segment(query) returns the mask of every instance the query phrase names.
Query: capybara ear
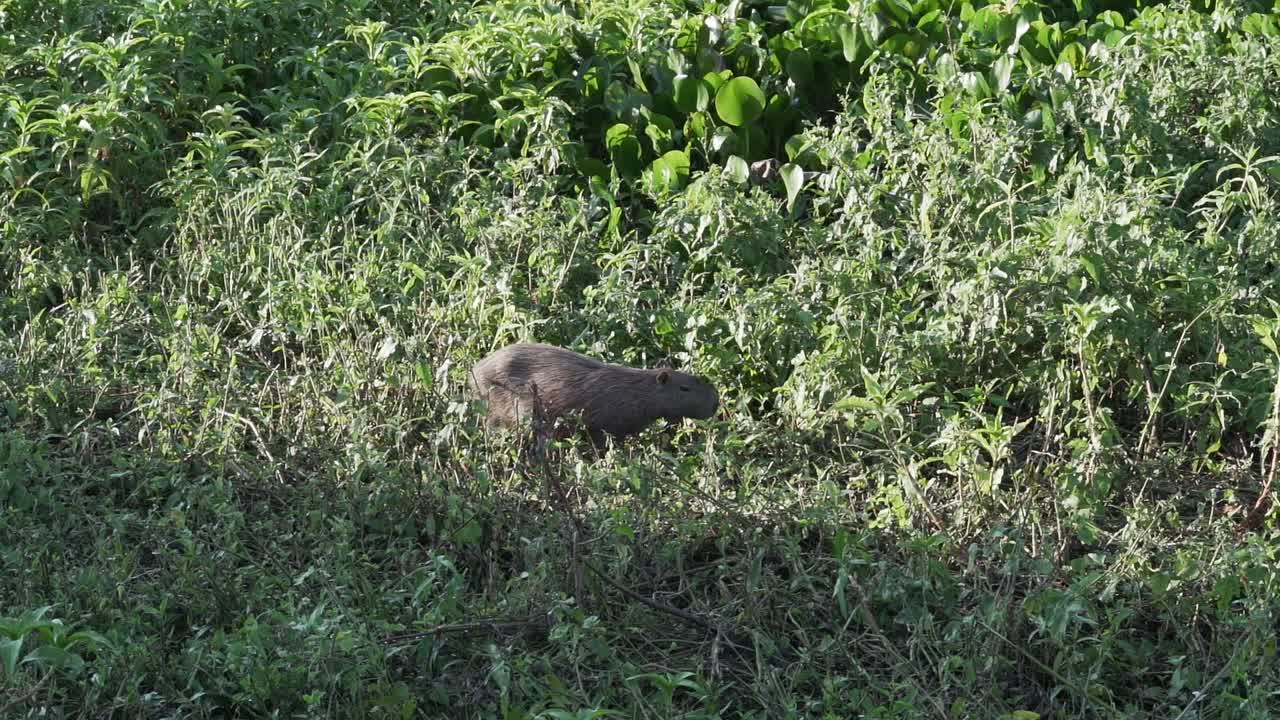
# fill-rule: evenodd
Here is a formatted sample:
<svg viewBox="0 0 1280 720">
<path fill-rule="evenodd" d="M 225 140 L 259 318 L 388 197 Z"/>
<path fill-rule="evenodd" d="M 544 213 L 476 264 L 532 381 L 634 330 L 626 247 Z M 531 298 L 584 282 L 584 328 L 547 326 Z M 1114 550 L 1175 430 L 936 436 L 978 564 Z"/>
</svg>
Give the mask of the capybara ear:
<svg viewBox="0 0 1280 720">
<path fill-rule="evenodd" d="M 663 369 L 657 373 L 656 380 L 659 385 L 666 385 L 670 378 L 670 373 L 667 369 Z"/>
<path fill-rule="evenodd" d="M 660 369 L 674 369 L 674 365 L 671 357 L 668 356 L 661 359 L 656 363 L 655 368 Z"/>
</svg>

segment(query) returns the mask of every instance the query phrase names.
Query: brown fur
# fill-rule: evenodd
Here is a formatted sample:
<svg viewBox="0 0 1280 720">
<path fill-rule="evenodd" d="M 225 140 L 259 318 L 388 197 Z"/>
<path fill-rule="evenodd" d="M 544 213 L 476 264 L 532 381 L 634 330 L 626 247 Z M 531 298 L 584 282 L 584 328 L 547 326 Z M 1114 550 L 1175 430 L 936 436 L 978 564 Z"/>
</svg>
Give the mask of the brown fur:
<svg viewBox="0 0 1280 720">
<path fill-rule="evenodd" d="M 715 387 L 698 377 L 671 369 L 668 361 L 651 370 L 637 369 L 602 362 L 562 348 L 543 344 L 517 343 L 501 349 L 475 364 L 471 372 L 471 390 L 488 403 L 488 420 L 491 425 L 510 425 L 533 416 L 533 396 L 535 392 L 548 419 L 552 420 L 579 410 L 584 424 L 598 446 L 606 433 L 620 439 L 639 432 L 659 418 L 674 420 L 687 417 L 703 419 L 711 417 L 718 407 L 718 395 Z"/>
</svg>

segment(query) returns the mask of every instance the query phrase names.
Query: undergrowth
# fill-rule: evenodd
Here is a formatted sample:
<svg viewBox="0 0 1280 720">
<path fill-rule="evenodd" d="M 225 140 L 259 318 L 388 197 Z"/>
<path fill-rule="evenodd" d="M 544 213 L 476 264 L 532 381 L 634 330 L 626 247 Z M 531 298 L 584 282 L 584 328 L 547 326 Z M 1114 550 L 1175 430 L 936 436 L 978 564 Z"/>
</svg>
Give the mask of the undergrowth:
<svg viewBox="0 0 1280 720">
<path fill-rule="evenodd" d="M 1271 487 L 1280 454 L 1280 44 L 1274 9 L 1247 3 L 940 9 L 926 3 L 791 3 L 781 18 L 763 5 L 332 2 L 328 0 L 0 2 L 0 717 L 250 717 L 1269 718 L 1279 712 L 1280 535 Z M 465 391 L 468 366 L 513 340 L 536 340 L 639 366 L 669 355 L 719 386 L 722 411 L 710 422 L 663 423 L 600 456 L 573 442 L 530 454 L 522 436 L 487 432 Z M 717 61 L 796 111 L 730 123 L 754 98 L 745 82 L 727 99 L 680 78 Z M 860 24 L 820 29 L 836 12 Z"/>
</svg>

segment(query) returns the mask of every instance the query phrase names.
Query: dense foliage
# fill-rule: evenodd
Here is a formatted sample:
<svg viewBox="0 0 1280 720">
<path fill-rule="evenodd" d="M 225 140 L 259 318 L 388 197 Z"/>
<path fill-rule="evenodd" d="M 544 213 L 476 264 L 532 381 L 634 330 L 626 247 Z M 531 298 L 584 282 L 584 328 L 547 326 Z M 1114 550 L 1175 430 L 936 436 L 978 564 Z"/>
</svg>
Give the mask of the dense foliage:
<svg viewBox="0 0 1280 720">
<path fill-rule="evenodd" d="M 596 0 L 558 4 L 515 0 L 0 0 L 0 717 L 739 717 L 1268 718 L 1280 713 L 1280 517 L 1270 490 L 1280 453 L 1280 7 L 1258 2 L 1037 2 Z M 464 396 L 468 365 L 515 339 L 537 339 L 635 365 L 671 355 L 720 386 L 724 410 L 714 421 L 660 425 L 601 458 L 571 443 L 539 459 L 512 436 L 488 434 Z"/>
</svg>

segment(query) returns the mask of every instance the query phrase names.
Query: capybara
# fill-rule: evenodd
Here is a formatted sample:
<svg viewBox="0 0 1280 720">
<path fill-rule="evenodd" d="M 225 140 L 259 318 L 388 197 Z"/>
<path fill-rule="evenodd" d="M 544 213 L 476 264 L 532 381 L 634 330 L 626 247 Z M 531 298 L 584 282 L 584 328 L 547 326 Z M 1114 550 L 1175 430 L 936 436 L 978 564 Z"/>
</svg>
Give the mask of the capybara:
<svg viewBox="0 0 1280 720">
<path fill-rule="evenodd" d="M 492 425 L 513 425 L 517 420 L 532 418 L 535 392 L 548 421 L 552 421 L 574 411 L 580 411 L 583 422 L 597 446 L 603 445 L 605 433 L 619 439 L 639 432 L 657 419 L 710 418 L 717 409 L 719 401 L 716 389 L 703 379 L 671 368 L 668 363 L 652 369 L 638 369 L 602 362 L 566 349 L 545 344 L 517 343 L 502 348 L 475 364 L 471 371 L 470 381 L 473 392 L 488 404 L 488 422 Z"/>
</svg>

